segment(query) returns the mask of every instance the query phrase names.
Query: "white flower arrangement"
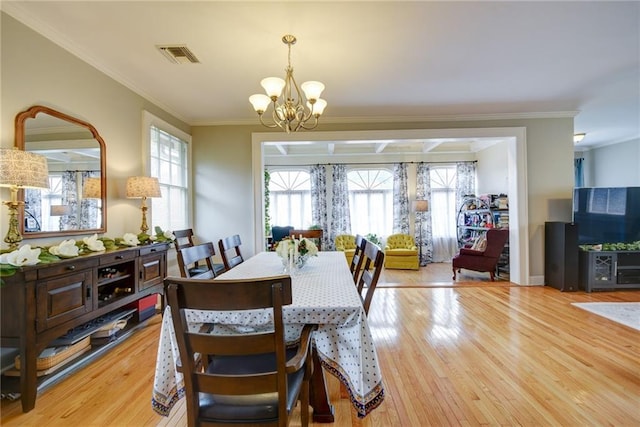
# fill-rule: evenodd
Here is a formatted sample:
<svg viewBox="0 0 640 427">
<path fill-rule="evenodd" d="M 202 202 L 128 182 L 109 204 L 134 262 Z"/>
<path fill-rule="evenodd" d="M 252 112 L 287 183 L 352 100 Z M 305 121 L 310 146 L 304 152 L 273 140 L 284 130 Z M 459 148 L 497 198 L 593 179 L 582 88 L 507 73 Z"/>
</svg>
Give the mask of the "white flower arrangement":
<svg viewBox="0 0 640 427">
<path fill-rule="evenodd" d="M 276 244 L 276 252 L 283 260 L 283 264 L 288 265 L 294 265 L 299 267 L 303 266 L 310 257 L 317 256 L 318 252 L 317 246 L 315 244 L 312 240 L 305 238 L 301 238 L 297 239 L 293 238 L 285 238 Z"/>
<path fill-rule="evenodd" d="M 11 252 L 0 255 L 0 263 L 7 264 L 18 267 L 23 266 L 34 265 L 40 262 L 39 257 L 42 249 L 38 248 L 31 249 L 30 245 L 26 244 L 18 249 Z"/>
<path fill-rule="evenodd" d="M 136 234 L 132 233 L 125 233 L 122 238 L 122 243 L 127 246 L 137 246 L 139 243 L 138 237 Z"/>
<path fill-rule="evenodd" d="M 86 246 L 88 250 L 96 252 L 105 251 L 105 246 L 103 242 L 104 241 L 99 240 L 97 234 L 92 235 L 94 236 L 83 238 L 83 241 Z"/>
<path fill-rule="evenodd" d="M 34 265 L 40 263 L 47 263 L 56 262 L 63 258 L 73 258 L 91 252 L 99 252 L 117 249 L 123 247 L 134 247 L 141 244 L 158 243 L 167 243 L 172 244 L 175 240 L 175 235 L 170 231 L 162 231 L 160 227 L 155 227 L 156 234 L 152 236 L 145 234 L 126 233 L 120 238 L 113 239 L 105 236 L 99 238 L 97 234 L 83 238 L 82 242 L 71 239 L 65 240 L 56 245 L 40 248 L 33 248 L 28 244 L 10 252 L 6 250 L 0 249 L 0 287 L 2 283 L 2 277 L 12 276 L 20 267 Z"/>
<path fill-rule="evenodd" d="M 75 239 L 68 239 L 70 240 L 65 240 L 59 244 L 55 246 L 51 246 L 49 249 L 49 253 L 60 257 L 75 257 L 79 255 L 79 248 L 76 243 Z"/>
</svg>

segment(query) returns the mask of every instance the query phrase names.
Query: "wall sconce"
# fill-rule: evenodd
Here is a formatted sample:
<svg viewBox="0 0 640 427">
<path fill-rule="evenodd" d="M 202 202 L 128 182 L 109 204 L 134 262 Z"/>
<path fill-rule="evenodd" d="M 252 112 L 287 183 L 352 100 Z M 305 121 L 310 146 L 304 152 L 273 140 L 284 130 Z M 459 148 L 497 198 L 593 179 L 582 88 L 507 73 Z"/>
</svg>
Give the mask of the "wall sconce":
<svg viewBox="0 0 640 427">
<path fill-rule="evenodd" d="M 25 203 L 17 200 L 17 193 L 19 189 L 28 188 L 49 188 L 48 170 L 48 166 L 46 157 L 26 151 L 20 150 L 13 148 L 2 148 L 0 151 L 0 187 L 10 187 L 10 201 L 4 201 L 3 204 L 7 205 L 9 210 L 9 228 L 4 241 L 9 244 L 9 250 L 15 250 L 23 239 L 19 232 L 18 225 L 18 208 Z"/>
<path fill-rule="evenodd" d="M 422 235 L 422 220 L 423 222 L 422 213 L 429 211 L 428 200 L 415 200 L 413 204 L 414 211 L 416 212 L 416 218 L 419 218 L 419 263 L 421 267 L 423 265 L 422 256 L 423 252 L 422 251 L 423 242 Z"/>
<path fill-rule="evenodd" d="M 101 182 L 101 178 L 89 177 L 84 180 L 82 191 L 82 197 L 85 199 L 102 199 Z"/>
<path fill-rule="evenodd" d="M 147 210 L 146 199 L 150 197 L 161 197 L 161 195 L 158 178 L 153 177 L 139 177 L 130 177 L 127 179 L 126 192 L 126 198 L 142 198 L 141 204 L 142 216 L 141 232 L 146 234 L 149 228 L 147 224 L 146 215 Z"/>
</svg>

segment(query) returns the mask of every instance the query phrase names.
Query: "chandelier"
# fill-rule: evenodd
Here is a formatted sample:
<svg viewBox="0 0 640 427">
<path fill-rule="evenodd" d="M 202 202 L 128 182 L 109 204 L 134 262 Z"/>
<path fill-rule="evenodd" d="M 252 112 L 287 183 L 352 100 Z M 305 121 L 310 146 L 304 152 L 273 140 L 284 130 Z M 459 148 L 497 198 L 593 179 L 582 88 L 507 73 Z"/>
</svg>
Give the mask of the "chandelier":
<svg viewBox="0 0 640 427">
<path fill-rule="evenodd" d="M 288 46 L 288 64 L 285 69 L 286 73 L 285 80 L 277 77 L 269 77 L 262 80 L 261 85 L 267 94 L 255 94 L 249 97 L 250 102 L 257 113 L 262 124 L 269 128 L 279 127 L 289 133 L 304 129 L 309 130 L 315 128 L 318 124 L 318 120 L 328 103 L 319 97 L 326 86 L 319 81 L 307 81 L 298 86 L 293 76 L 293 69 L 291 65 L 291 46 L 297 42 L 294 35 L 284 35 L 281 41 Z M 272 116 L 273 124 L 266 123 L 263 116 L 271 102 L 273 106 Z M 302 91 L 306 99 L 306 103 L 303 98 Z"/>
</svg>

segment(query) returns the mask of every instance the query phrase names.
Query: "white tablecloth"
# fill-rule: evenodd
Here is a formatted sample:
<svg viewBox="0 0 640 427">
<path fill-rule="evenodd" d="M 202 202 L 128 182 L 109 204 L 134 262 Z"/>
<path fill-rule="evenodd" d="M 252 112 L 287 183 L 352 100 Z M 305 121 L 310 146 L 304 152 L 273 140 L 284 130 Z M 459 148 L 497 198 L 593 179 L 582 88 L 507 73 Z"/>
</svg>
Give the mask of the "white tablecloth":
<svg viewBox="0 0 640 427">
<path fill-rule="evenodd" d="M 315 345 L 324 368 L 339 378 L 347 387 L 353 404 L 362 418 L 382 402 L 384 393 L 381 374 L 373 341 L 361 302 L 342 252 L 320 252 L 318 257 L 312 257 L 302 269 L 292 272 L 292 289 L 293 303 L 283 308 L 284 321 L 287 326 L 287 340 L 293 340 L 304 324 L 319 324 L 314 336 Z M 167 416 L 178 399 L 184 396 L 183 376 L 175 368 L 179 353 L 168 306 L 163 318 L 157 359 L 152 401 L 153 408 L 157 413 Z M 222 323 L 236 329 L 249 328 L 253 330 L 268 327 L 273 322 L 268 310 L 252 310 L 250 316 L 211 311 L 191 311 L 187 318 L 194 328 L 203 323 Z M 219 279 L 241 279 L 271 276 L 283 274 L 283 266 L 280 258 L 273 252 L 262 252 L 221 275 Z"/>
</svg>

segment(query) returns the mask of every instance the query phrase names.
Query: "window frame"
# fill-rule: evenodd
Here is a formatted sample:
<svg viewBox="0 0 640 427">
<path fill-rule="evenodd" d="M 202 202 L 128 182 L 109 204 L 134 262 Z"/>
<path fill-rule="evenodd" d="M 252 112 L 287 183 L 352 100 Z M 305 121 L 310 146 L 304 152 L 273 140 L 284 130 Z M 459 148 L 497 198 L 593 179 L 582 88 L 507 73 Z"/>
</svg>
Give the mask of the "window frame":
<svg viewBox="0 0 640 427">
<path fill-rule="evenodd" d="M 186 181 L 187 198 L 186 202 L 185 211 L 186 224 L 184 224 L 184 228 L 192 228 L 193 220 L 193 211 L 192 207 L 193 203 L 192 160 L 192 136 L 149 112 L 143 109 L 142 131 L 143 139 L 143 171 L 146 176 L 155 176 L 151 174 L 151 125 L 181 140 L 186 142 L 186 160 L 187 164 Z M 153 215 L 153 199 L 151 199 L 148 215 L 149 223 L 153 226 L 158 225 L 154 222 Z M 149 231 L 153 234 L 153 229 Z"/>
<path fill-rule="evenodd" d="M 304 223 L 300 224 L 277 224 L 276 222 L 274 210 L 277 203 L 274 203 L 274 199 L 278 194 L 289 197 L 289 208 L 291 208 L 291 195 L 300 195 L 302 201 L 303 201 L 308 190 L 292 190 L 278 191 L 269 189 L 270 203 L 270 210 L 271 226 L 276 225 L 284 226 L 289 225 L 299 229 L 303 229 L 307 227 Z M 310 204 L 309 207 L 309 222 L 311 223 L 313 219 L 312 216 L 311 195 L 311 187 L 310 189 L 311 176 L 309 168 L 300 166 L 267 168 L 271 177 L 270 182 L 270 186 L 273 185 L 273 174 L 286 172 L 287 173 L 306 173 L 309 184 L 308 196 Z"/>
<path fill-rule="evenodd" d="M 384 233 L 370 230 L 366 233 L 374 233 L 384 237 L 393 234 L 393 170 L 392 165 L 365 165 L 351 166 L 347 166 L 347 176 L 348 186 L 351 181 L 349 178 L 349 174 L 353 172 L 366 171 L 382 171 L 387 172 L 390 176 L 391 182 L 391 188 L 387 190 L 378 190 L 362 189 L 354 190 L 348 189 L 350 208 L 350 214 L 353 214 L 354 207 L 353 203 L 354 199 L 354 195 L 358 193 L 367 195 L 367 203 L 370 204 L 371 200 L 371 195 L 378 194 L 385 199 L 390 198 L 391 206 L 386 207 L 391 211 L 387 212 L 390 217 L 388 220 L 390 224 L 388 232 Z M 353 230 L 353 215 L 352 216 L 352 233 L 358 232 Z"/>
</svg>

